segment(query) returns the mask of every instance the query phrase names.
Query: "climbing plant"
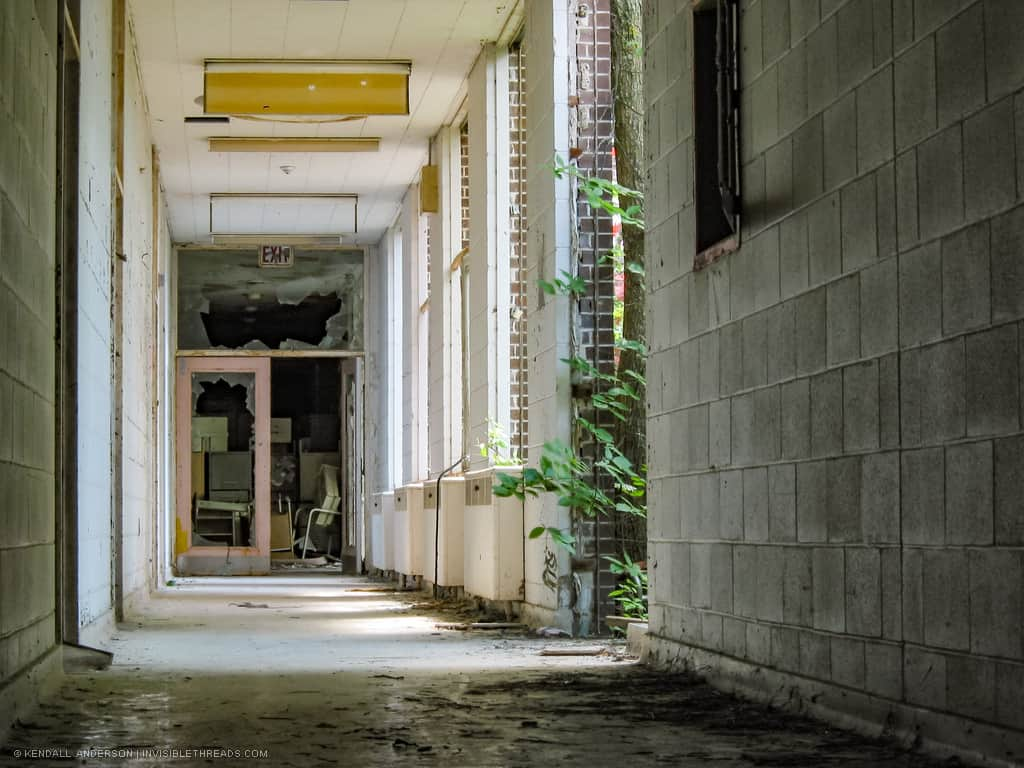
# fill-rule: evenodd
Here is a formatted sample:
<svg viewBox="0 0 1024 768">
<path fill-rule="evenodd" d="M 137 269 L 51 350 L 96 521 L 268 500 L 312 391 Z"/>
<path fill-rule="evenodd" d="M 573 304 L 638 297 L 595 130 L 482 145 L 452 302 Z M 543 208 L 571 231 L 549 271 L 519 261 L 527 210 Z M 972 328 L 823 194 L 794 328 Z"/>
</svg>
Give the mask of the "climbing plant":
<svg viewBox="0 0 1024 768">
<path fill-rule="evenodd" d="M 615 432 L 577 414 L 573 426 L 588 435 L 597 447 L 593 460 L 585 460 L 558 439 L 545 443 L 536 466 L 513 472 L 497 472 L 493 493 L 500 497 L 516 497 L 522 500 L 545 493 L 555 494 L 560 506 L 568 507 L 588 518 L 615 514 L 646 518 L 646 465 L 635 465 L 623 450 Z M 620 366 L 613 372 L 602 371 L 583 356 L 576 355 L 564 360 L 575 373 L 598 384 L 589 395 L 589 404 L 594 412 L 608 415 L 616 422 L 624 422 L 643 396 L 645 381 L 642 373 Z M 551 170 L 559 177 L 572 176 L 590 205 L 620 218 L 623 224 L 642 229 L 642 197 L 640 193 L 608 180 L 584 175 L 576 168 L 557 159 Z M 646 573 L 624 553 L 623 559 L 609 558 L 612 572 L 626 578 L 613 596 L 630 615 L 646 616 Z M 583 295 L 587 286 L 579 277 L 564 271 L 552 280 L 539 280 L 539 286 L 547 294 L 576 298 Z M 538 538 L 546 534 L 558 545 L 575 555 L 576 541 L 570 533 L 556 527 L 538 526 L 529 532 L 529 538 Z M 602 258 L 612 260 L 642 280 L 643 265 L 627 261 L 620 245 Z M 645 357 L 646 349 L 642 341 L 620 337 L 615 342 L 617 350 Z"/>
</svg>

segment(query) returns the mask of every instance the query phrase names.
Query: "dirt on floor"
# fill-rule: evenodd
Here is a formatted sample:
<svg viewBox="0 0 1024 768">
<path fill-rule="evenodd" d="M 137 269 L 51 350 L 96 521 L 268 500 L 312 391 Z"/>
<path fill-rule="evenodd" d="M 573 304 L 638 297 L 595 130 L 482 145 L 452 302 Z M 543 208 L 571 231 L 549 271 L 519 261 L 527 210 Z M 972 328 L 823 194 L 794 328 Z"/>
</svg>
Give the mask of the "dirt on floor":
<svg viewBox="0 0 1024 768">
<path fill-rule="evenodd" d="M 0 765 L 162 766 L 166 765 L 553 766 L 875 766 L 909 768 L 960 764 L 933 760 L 883 739 L 871 740 L 721 693 L 690 675 L 656 673 L 625 657 L 622 644 L 606 643 L 598 656 L 541 656 L 541 651 L 593 648 L 596 642 L 540 637 L 521 629 L 447 629 L 482 617 L 468 606 L 455 610 L 418 596 L 388 591 L 350 579 L 346 585 L 261 592 L 233 587 L 178 594 L 120 632 L 112 668 L 68 676 L 62 692 L 17 726 L 0 754 Z"/>
</svg>

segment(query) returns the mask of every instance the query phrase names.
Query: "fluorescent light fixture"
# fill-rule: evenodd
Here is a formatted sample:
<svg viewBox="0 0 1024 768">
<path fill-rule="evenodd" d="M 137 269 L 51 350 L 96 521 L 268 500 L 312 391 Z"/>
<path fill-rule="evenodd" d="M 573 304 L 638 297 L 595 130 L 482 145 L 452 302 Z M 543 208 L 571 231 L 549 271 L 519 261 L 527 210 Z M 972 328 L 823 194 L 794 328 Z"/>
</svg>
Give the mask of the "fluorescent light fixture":
<svg viewBox="0 0 1024 768">
<path fill-rule="evenodd" d="M 357 233 L 358 196 L 353 194 L 222 193 L 210 194 L 210 233 L 215 236 L 229 235 L 291 237 L 298 236 L 337 236 Z"/>
<path fill-rule="evenodd" d="M 212 59 L 205 62 L 204 85 L 204 109 L 207 114 L 251 115 L 409 115 L 409 79 L 411 64 L 406 61 L 389 61 Z"/>
<path fill-rule="evenodd" d="M 337 246 L 343 244 L 344 238 L 340 236 L 286 235 L 237 235 L 213 234 L 212 239 L 214 244 L 230 246 L 252 246 L 271 245 L 294 246 Z"/>
<path fill-rule="evenodd" d="M 379 151 L 380 139 L 376 137 L 329 137 L 325 138 L 269 137 L 210 137 L 209 142 L 209 151 L 214 152 L 313 153 L 350 153 Z"/>
</svg>

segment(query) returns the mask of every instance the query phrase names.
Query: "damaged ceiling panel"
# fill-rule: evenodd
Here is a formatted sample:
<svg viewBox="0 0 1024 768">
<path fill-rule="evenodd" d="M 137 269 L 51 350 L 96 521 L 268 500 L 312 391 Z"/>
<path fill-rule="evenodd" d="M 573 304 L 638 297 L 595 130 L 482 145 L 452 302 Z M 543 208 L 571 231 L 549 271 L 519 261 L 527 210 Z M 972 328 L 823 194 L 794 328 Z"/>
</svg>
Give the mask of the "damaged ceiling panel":
<svg viewBox="0 0 1024 768">
<path fill-rule="evenodd" d="M 294 265 L 286 268 L 260 268 L 256 248 L 223 250 L 185 249 L 179 250 L 178 273 L 178 340 L 180 349 L 313 350 L 363 351 L 363 252 L 351 249 L 294 249 Z"/>
</svg>

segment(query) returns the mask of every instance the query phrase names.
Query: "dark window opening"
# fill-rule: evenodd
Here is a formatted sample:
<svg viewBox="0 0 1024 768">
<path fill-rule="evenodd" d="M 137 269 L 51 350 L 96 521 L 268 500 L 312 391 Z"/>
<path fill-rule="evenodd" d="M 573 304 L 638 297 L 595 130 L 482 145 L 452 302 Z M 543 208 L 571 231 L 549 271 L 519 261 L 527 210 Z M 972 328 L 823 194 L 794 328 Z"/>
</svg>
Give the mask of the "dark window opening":
<svg viewBox="0 0 1024 768">
<path fill-rule="evenodd" d="M 209 301 L 209 311 L 200 314 L 211 345 L 232 348 L 238 348 L 255 341 L 261 342 L 271 349 L 279 349 L 282 342 L 289 339 L 317 346 L 328 333 L 328 320 L 340 311 L 342 302 L 337 293 L 333 292 L 326 295 L 311 295 L 296 304 L 282 304 L 273 297 L 254 299 L 243 296 Z"/>
<path fill-rule="evenodd" d="M 227 418 L 227 443 L 226 450 L 232 452 L 242 452 L 249 451 L 254 420 L 254 416 L 248 403 L 248 393 L 245 385 L 229 383 L 213 373 L 208 379 L 199 381 L 202 391 L 197 397 L 193 415 L 204 417 L 222 416 Z"/>
<path fill-rule="evenodd" d="M 738 0 L 707 0 L 695 5 L 693 17 L 696 232 L 697 240 L 695 268 L 706 266 L 723 254 L 736 249 L 739 243 L 740 193 L 739 155 Z"/>
</svg>

